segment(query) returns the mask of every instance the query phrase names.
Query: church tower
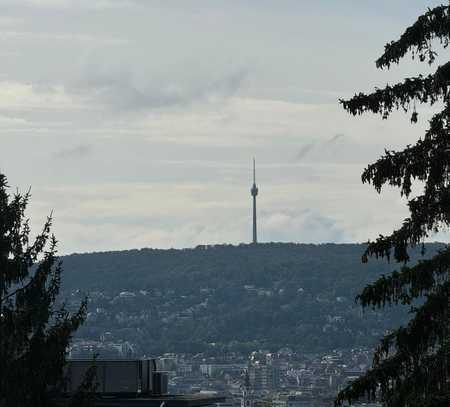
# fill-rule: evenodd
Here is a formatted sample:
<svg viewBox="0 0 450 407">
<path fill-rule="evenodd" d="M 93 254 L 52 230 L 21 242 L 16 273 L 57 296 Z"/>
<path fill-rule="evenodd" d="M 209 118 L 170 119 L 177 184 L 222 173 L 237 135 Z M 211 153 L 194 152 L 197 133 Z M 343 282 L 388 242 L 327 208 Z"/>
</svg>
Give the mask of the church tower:
<svg viewBox="0 0 450 407">
<path fill-rule="evenodd" d="M 251 190 L 251 194 L 253 198 L 253 238 L 252 242 L 253 244 L 257 244 L 257 226 L 256 205 L 256 197 L 258 194 L 258 189 L 256 185 L 255 161 L 255 159 L 254 158 L 253 161 L 253 184 Z"/>
</svg>

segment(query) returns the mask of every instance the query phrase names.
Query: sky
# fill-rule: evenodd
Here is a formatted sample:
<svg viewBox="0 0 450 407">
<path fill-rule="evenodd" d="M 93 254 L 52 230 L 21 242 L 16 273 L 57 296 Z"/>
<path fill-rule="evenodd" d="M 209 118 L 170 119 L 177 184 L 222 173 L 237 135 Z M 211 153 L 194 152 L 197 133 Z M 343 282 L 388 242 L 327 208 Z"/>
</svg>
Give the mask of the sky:
<svg viewBox="0 0 450 407">
<path fill-rule="evenodd" d="M 389 70 L 377 70 L 374 62 L 388 42 L 395 39 L 425 10 L 441 2 L 412 0 L 351 1 L 347 0 L 85 0 L 0 0 L 0 171 L 7 175 L 12 192 L 32 190 L 28 213 L 36 232 L 52 210 L 60 253 L 103 251 L 146 247 L 163 248 L 193 247 L 200 244 L 243 243 L 251 241 L 251 209 L 252 157 L 256 158 L 258 188 L 258 238 L 264 242 L 363 242 L 391 231 L 407 216 L 405 202 L 394 189 L 385 189 L 379 196 L 370 185 L 361 183 L 361 171 L 387 149 L 399 149 L 416 141 L 425 130 L 433 109 L 425 106 L 418 108 L 421 120 L 413 126 L 404 112 L 395 113 L 388 121 L 374 115 L 354 117 L 345 112 L 337 101 L 429 70 L 426 64 L 408 59 Z M 438 240 L 448 240 L 447 234 L 440 234 Z"/>
</svg>

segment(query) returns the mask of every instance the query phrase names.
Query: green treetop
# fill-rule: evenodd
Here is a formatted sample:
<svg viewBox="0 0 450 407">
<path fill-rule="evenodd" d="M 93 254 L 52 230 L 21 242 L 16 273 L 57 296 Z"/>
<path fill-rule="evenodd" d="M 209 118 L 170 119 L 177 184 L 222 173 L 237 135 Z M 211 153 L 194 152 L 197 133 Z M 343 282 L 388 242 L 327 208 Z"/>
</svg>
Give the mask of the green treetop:
<svg viewBox="0 0 450 407">
<path fill-rule="evenodd" d="M 426 238 L 450 225 L 450 103 L 449 99 L 450 61 L 436 68 L 433 74 L 408 78 L 398 84 L 379 89 L 368 95 L 360 93 L 349 100 L 341 100 L 343 107 L 353 115 L 369 112 L 378 113 L 386 119 L 393 110 L 402 109 L 411 113 L 411 120 L 414 124 L 418 119 L 416 104 L 429 104 L 441 109 L 435 113 L 424 136 L 413 145 L 408 145 L 403 151 L 388 151 L 377 161 L 366 168 L 362 175 L 362 182 L 372 184 L 379 193 L 385 184 L 400 188 L 400 194 L 408 199 L 409 217 L 404 219 L 400 227 L 387 236 L 380 235 L 375 241 L 369 242 L 362 261 L 366 263 L 371 256 L 393 259 L 403 265 L 399 270 L 368 285 L 357 298 L 363 307 L 376 308 L 398 303 L 410 305 L 413 316 L 406 327 L 401 327 L 384 337 L 375 352 L 371 369 L 340 392 L 335 402 L 336 407 L 365 397 L 371 400 L 380 400 L 387 407 L 450 406 L 449 319 L 449 290 L 450 247 L 445 248 L 432 258 L 420 261 L 417 265 L 408 267 L 409 248 L 422 244 Z M 413 25 L 406 30 L 399 40 L 387 44 L 384 53 L 376 62 L 377 67 L 382 69 L 398 63 L 409 52 L 421 61 L 433 65 L 438 57 L 435 45 L 448 46 L 450 35 L 450 5 L 441 5 L 422 14 Z M 413 183 L 421 183 L 424 191 L 418 196 L 411 196 Z"/>
<path fill-rule="evenodd" d="M 60 285 L 61 265 L 56 256 L 56 239 L 50 234 L 51 218 L 47 218 L 42 231 L 34 240 L 30 239 L 29 220 L 24 217 L 30 194 L 9 196 L 7 190 L 7 181 L 4 175 L 0 174 L 0 403 L 0 407 L 47 406 L 51 404 L 51 394 L 61 386 L 67 348 L 72 334 L 84 320 L 86 303 L 82 303 L 78 311 L 72 314 L 63 306 L 55 306 Z"/>
</svg>

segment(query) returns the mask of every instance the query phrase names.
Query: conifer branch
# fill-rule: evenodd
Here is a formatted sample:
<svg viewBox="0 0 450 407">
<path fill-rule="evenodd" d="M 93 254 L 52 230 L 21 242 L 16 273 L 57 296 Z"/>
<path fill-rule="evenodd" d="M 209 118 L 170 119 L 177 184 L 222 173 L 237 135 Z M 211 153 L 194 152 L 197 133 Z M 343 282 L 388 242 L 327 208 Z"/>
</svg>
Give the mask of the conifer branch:
<svg viewBox="0 0 450 407">
<path fill-rule="evenodd" d="M 417 55 L 421 61 L 427 60 L 430 64 L 434 62 L 436 55 L 431 45 L 431 41 L 438 39 L 441 43 L 443 47 L 447 47 L 450 34 L 450 6 L 442 5 L 428 10 L 426 13 L 418 17 L 417 21 L 411 26 L 407 28 L 398 41 L 394 41 L 386 45 L 384 53 L 376 62 L 377 68 L 389 68 L 392 63 L 398 64 L 401 58 L 405 56 L 408 51 L 413 51 L 413 56 Z"/>
</svg>

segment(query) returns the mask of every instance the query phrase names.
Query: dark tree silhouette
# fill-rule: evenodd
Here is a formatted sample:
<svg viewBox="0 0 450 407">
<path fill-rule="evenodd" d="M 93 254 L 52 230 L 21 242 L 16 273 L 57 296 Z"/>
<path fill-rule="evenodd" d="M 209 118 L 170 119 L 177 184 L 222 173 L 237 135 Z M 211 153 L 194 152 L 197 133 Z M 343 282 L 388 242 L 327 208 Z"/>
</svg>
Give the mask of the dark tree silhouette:
<svg viewBox="0 0 450 407">
<path fill-rule="evenodd" d="M 379 399 L 388 407 L 439 406 L 450 406 L 449 355 L 449 286 L 450 246 L 446 247 L 431 259 L 419 261 L 418 265 L 407 267 L 409 249 L 420 244 L 432 234 L 450 225 L 450 104 L 449 99 L 450 61 L 437 68 L 434 74 L 406 79 L 401 83 L 381 89 L 367 95 L 361 93 L 348 100 L 341 100 L 343 107 L 353 115 L 369 112 L 380 113 L 384 119 L 396 108 L 411 112 L 411 120 L 414 124 L 418 119 L 416 103 L 434 105 L 442 109 L 431 118 L 429 128 L 421 139 L 414 145 L 409 145 L 402 151 L 388 151 L 377 161 L 366 168 L 362 175 L 362 182 L 372 184 L 379 193 L 385 184 L 400 188 L 401 195 L 407 197 L 410 216 L 403 221 L 401 227 L 388 236 L 380 235 L 375 241 L 369 242 L 363 258 L 364 263 L 370 256 L 392 258 L 404 265 L 401 269 L 381 278 L 366 287 L 357 298 L 363 307 L 383 307 L 387 304 L 405 304 L 411 306 L 413 317 L 405 327 L 401 327 L 383 338 L 374 355 L 372 368 L 363 376 L 353 382 L 340 392 L 335 402 L 336 407 L 365 396 L 372 400 Z M 378 68 L 389 68 L 391 64 L 397 64 L 408 52 L 431 65 L 436 62 L 435 45 L 448 46 L 450 35 L 450 5 L 442 5 L 426 12 L 396 41 L 386 45 L 384 54 L 375 62 Z M 413 182 L 423 184 L 422 195 L 411 197 L 411 190 Z"/>
<path fill-rule="evenodd" d="M 57 307 L 56 300 L 60 285 L 61 265 L 56 256 L 56 239 L 50 234 L 51 216 L 45 223 L 42 231 L 34 240 L 30 239 L 30 231 L 29 220 L 24 216 L 29 199 L 29 193 L 22 195 L 18 193 L 11 197 L 7 191 L 7 181 L 4 175 L 0 174 L 0 407 L 33 406 L 51 406 L 51 392 L 61 386 L 67 346 L 72 334 L 84 320 L 86 308 L 85 301 L 75 313 L 71 313 L 62 305 Z"/>
</svg>

